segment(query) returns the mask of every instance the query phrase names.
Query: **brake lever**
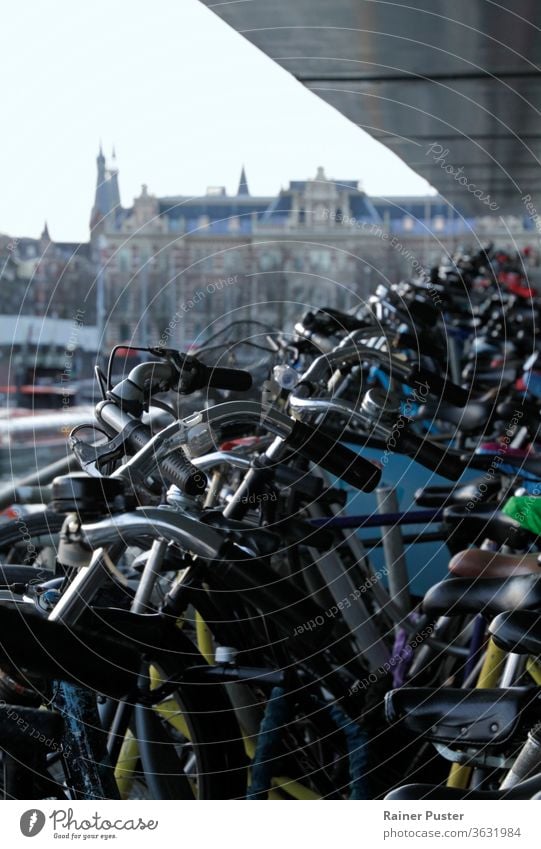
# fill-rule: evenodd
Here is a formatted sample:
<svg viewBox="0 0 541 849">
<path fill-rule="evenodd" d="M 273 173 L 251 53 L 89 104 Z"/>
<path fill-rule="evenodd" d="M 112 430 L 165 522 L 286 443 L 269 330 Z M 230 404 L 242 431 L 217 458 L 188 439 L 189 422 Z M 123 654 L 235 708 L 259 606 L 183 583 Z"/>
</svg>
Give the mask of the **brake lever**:
<svg viewBox="0 0 541 849">
<path fill-rule="evenodd" d="M 109 462 L 120 459 L 125 455 L 126 435 L 122 432 L 118 434 L 102 445 L 93 445 L 79 438 L 72 432 L 68 438 L 69 447 L 75 456 L 82 470 L 94 477 L 101 477 L 102 473 L 101 469 Z"/>
</svg>

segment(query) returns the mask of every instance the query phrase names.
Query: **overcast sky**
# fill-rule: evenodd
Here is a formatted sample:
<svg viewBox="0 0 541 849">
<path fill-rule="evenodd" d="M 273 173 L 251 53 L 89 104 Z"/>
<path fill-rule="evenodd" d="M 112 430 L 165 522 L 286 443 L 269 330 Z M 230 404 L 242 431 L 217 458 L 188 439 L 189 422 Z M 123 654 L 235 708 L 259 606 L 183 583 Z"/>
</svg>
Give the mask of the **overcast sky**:
<svg viewBox="0 0 541 849">
<path fill-rule="evenodd" d="M 340 179 L 359 179 L 370 194 L 426 193 L 428 184 L 409 169 L 398 158 L 306 89 L 196 0 L 113 1 L 109 0 L 12 0 L 4 5 L 1 30 L 2 122 L 0 169 L 0 232 L 15 236 L 38 236 L 46 218 L 53 240 L 86 240 L 96 176 L 95 159 L 101 138 L 106 155 L 116 146 L 122 204 L 129 206 L 144 182 L 154 194 L 203 194 L 208 186 L 225 185 L 230 194 L 235 191 L 241 166 L 245 162 L 251 193 L 274 194 L 290 180 L 314 176 L 318 165 L 324 165 L 327 175 Z"/>
</svg>

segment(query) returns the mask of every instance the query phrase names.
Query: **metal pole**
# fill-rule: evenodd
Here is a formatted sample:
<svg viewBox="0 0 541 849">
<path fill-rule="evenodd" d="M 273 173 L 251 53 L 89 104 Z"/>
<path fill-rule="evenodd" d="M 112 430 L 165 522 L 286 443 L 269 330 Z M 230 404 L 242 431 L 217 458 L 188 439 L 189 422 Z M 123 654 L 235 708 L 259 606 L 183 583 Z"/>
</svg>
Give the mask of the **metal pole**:
<svg viewBox="0 0 541 849">
<path fill-rule="evenodd" d="M 100 366 L 101 362 L 101 352 L 104 347 L 105 317 L 105 276 L 104 253 L 107 243 L 107 239 L 102 233 L 98 238 L 99 262 L 96 283 L 96 326 L 97 340 L 96 361 Z"/>
<path fill-rule="evenodd" d="M 400 527 L 396 524 L 390 527 L 382 527 L 382 541 L 388 578 L 389 592 L 391 598 L 400 612 L 402 617 L 406 617 L 411 609 L 411 599 L 409 589 L 409 579 Z M 399 506 L 395 487 L 381 486 L 376 489 L 377 508 L 379 513 L 398 512 Z"/>
<path fill-rule="evenodd" d="M 142 266 L 140 271 L 141 275 L 141 345 L 144 347 L 148 346 L 148 262 L 148 258 L 144 255 Z"/>
</svg>

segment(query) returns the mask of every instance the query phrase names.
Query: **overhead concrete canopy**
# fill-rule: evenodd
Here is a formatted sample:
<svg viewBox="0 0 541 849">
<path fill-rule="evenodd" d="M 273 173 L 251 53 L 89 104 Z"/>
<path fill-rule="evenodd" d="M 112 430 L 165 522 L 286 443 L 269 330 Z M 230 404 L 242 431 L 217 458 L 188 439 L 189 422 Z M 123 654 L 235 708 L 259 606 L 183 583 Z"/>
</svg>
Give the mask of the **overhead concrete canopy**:
<svg viewBox="0 0 541 849">
<path fill-rule="evenodd" d="M 515 213 L 524 215 L 525 194 L 541 200 L 541 3 L 537 0 L 409 0 L 233 0 L 228 2 L 202 1 L 212 10 L 314 92 L 392 150 L 436 188 L 447 200 L 474 215 Z"/>
</svg>

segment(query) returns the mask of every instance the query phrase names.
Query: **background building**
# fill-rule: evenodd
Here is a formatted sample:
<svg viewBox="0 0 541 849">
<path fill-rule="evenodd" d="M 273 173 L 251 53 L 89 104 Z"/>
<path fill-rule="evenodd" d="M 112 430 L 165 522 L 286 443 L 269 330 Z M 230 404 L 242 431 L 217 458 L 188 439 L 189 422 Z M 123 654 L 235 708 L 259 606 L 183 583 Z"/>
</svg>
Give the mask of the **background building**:
<svg viewBox="0 0 541 849">
<path fill-rule="evenodd" d="M 118 343 L 155 344 L 161 341 L 180 347 L 204 340 L 228 321 L 250 318 L 278 327 L 288 326 L 308 304 L 348 309 L 369 295 L 378 283 L 414 275 L 421 266 L 429 267 L 460 247 L 493 241 L 514 250 L 537 243 L 534 223 L 527 218 L 468 219 L 437 195 L 422 197 L 368 197 L 357 181 L 329 179 L 321 167 L 312 179 L 292 181 L 275 196 L 253 196 L 243 167 L 236 193 L 230 196 L 222 186 L 210 187 L 203 197 L 181 196 L 155 197 L 144 184 L 130 207 L 121 205 L 119 175 L 114 151 L 109 165 L 100 147 L 97 159 L 97 177 L 88 244 L 52 242 L 46 225 L 39 240 L 0 238 L 2 313 L 70 320 L 82 314 L 85 326 L 94 326 L 103 352 Z"/>
<path fill-rule="evenodd" d="M 328 305 L 347 309 L 369 294 L 380 281 L 412 272 L 412 262 L 426 260 L 428 243 L 436 260 L 449 246 L 449 241 L 468 231 L 469 224 L 454 210 L 448 209 L 440 197 L 383 199 L 367 197 L 356 181 L 328 179 L 321 167 L 313 179 L 291 182 L 274 197 L 252 196 L 243 168 L 235 196 L 228 196 L 224 187 L 210 187 L 204 197 L 175 196 L 158 198 L 144 186 L 130 208 L 120 204 L 117 164 L 108 169 L 101 150 L 97 160 L 98 179 L 91 219 L 91 250 L 104 290 L 105 333 L 108 345 L 134 337 L 143 344 L 159 340 L 166 328 L 171 344 L 185 345 L 202 339 L 216 329 L 216 322 L 253 317 L 279 327 L 294 319 L 306 304 Z M 385 237 L 392 232 L 402 233 L 397 248 Z"/>
</svg>

